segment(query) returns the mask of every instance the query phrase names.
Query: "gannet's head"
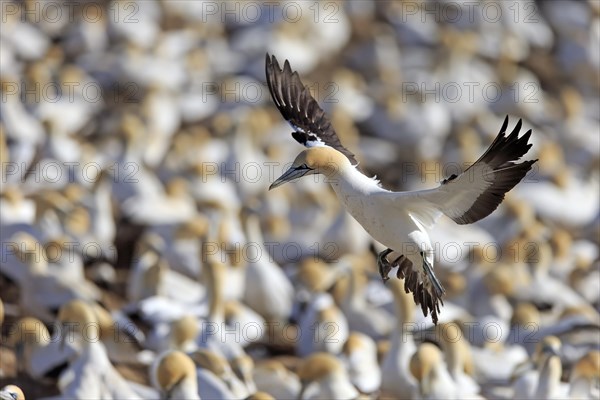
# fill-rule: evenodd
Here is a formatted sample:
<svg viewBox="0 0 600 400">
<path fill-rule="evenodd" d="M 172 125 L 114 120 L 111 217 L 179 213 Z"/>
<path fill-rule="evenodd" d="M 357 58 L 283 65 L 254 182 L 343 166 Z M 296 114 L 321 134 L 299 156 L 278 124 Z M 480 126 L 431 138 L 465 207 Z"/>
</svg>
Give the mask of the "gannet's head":
<svg viewBox="0 0 600 400">
<path fill-rule="evenodd" d="M 192 390 L 197 392 L 196 375 L 196 366 L 190 357 L 183 352 L 174 350 L 166 353 L 156 360 L 151 372 L 151 379 L 156 388 L 159 389 L 166 399 L 178 397 L 175 393 L 183 386 L 188 386 Z"/>
<path fill-rule="evenodd" d="M 247 399 L 250 400 L 269 400 L 274 399 L 272 400 L 276 399 L 268 393 L 260 391 L 258 391 L 248 397 Z"/>
<path fill-rule="evenodd" d="M 538 357 L 546 355 L 559 355 L 561 350 L 562 344 L 559 338 L 550 334 L 549 336 L 544 337 L 542 341 L 538 343 L 536 351 Z"/>
<path fill-rule="evenodd" d="M 200 326 L 198 320 L 193 315 L 186 315 L 171 323 L 170 341 L 174 349 L 185 350 L 185 347 L 190 345 L 193 340 L 197 337 L 200 330 Z"/>
<path fill-rule="evenodd" d="M 340 152 L 328 146 L 309 147 L 298 155 L 290 168 L 269 187 L 270 190 L 283 184 L 302 177 L 306 175 L 319 174 L 323 174 L 329 178 L 333 177 L 343 168 L 351 165 L 348 159 Z"/>
<path fill-rule="evenodd" d="M 341 361 L 331 354 L 321 352 L 311 354 L 301 365 L 297 372 L 302 386 L 298 398 L 304 398 L 304 394 L 312 383 L 324 382 L 325 380 L 334 376 L 338 376 L 342 379 L 347 380 L 346 372 L 344 366 Z"/>
<path fill-rule="evenodd" d="M 585 356 L 578 360 L 573 369 L 571 373 L 571 383 L 579 379 L 588 379 L 586 380 L 600 379 L 600 351 L 594 350 L 590 350 Z"/>
<path fill-rule="evenodd" d="M 74 333 L 78 336 L 82 343 L 91 342 L 97 340 L 100 336 L 100 328 L 97 317 L 91 305 L 84 301 L 79 299 L 75 299 L 63 304 L 60 309 L 57 318 L 58 322 L 62 328 L 63 332 L 61 333 L 60 348 L 64 347 L 66 341 L 70 341 L 74 340 Z"/>
<path fill-rule="evenodd" d="M 424 342 L 419 347 L 415 353 L 412 356 L 409 363 L 409 369 L 411 373 L 417 380 L 422 395 L 427 395 L 431 393 L 432 389 L 432 384 L 436 373 L 435 371 L 443 362 L 443 355 L 440 349 L 434 344 L 428 342 Z"/>
<path fill-rule="evenodd" d="M 25 317 L 20 319 L 19 319 L 10 332 L 6 342 L 8 345 L 15 346 L 18 353 L 23 350 L 27 346 L 43 346 L 51 341 L 51 336 L 47 328 L 42 321 L 32 317 Z"/>
<path fill-rule="evenodd" d="M 0 390 L 0 399 L 4 399 L 25 400 L 25 397 L 23 392 L 18 386 L 14 385 L 8 385 L 6 386 Z"/>
</svg>

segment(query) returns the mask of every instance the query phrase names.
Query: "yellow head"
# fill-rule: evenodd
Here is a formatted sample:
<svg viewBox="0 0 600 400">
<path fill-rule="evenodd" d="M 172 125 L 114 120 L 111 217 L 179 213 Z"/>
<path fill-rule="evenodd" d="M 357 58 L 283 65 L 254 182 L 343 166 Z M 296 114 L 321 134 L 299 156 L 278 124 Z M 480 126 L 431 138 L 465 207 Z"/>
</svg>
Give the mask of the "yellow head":
<svg viewBox="0 0 600 400">
<path fill-rule="evenodd" d="M 18 386 L 14 385 L 8 385 L 1 389 L 0 390 L 0 398 L 4 399 L 6 394 L 7 398 L 18 400 L 25 400 L 25 397 L 23 392 Z"/>
<path fill-rule="evenodd" d="M 171 393 L 185 380 L 194 379 L 195 384 L 196 366 L 190 357 L 186 354 L 180 351 L 170 351 L 158 359 L 153 369 L 153 381 L 159 390 L 167 394 L 166 398 L 170 398 Z"/>
<path fill-rule="evenodd" d="M 290 168 L 269 187 L 270 190 L 292 180 L 298 179 L 306 175 L 318 174 L 322 174 L 330 178 L 334 178 L 342 169 L 351 165 L 349 160 L 340 152 L 328 146 L 317 146 L 308 148 L 301 152 L 296 158 Z"/>
</svg>

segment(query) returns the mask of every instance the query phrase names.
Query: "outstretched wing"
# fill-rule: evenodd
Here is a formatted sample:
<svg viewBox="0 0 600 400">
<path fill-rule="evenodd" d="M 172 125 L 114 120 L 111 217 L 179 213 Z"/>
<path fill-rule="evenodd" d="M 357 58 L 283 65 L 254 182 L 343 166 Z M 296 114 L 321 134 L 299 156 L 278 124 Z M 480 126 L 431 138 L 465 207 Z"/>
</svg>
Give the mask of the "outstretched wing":
<svg viewBox="0 0 600 400">
<path fill-rule="evenodd" d="M 326 145 L 336 149 L 345 155 L 354 166 L 358 164 L 353 153 L 343 147 L 328 118 L 317 102 L 312 96 L 308 88 L 303 85 L 297 72 L 291 70 L 289 62 L 285 60 L 283 69 L 281 69 L 276 58 L 266 54 L 266 78 L 270 93 L 277 107 L 282 115 L 295 131 L 291 134 L 295 140 L 307 147 Z"/>
<path fill-rule="evenodd" d="M 531 129 L 518 138 L 522 123 L 520 119 L 509 136 L 504 135 L 509 121 L 507 116 L 497 137 L 483 155 L 472 165 L 460 175 L 453 175 L 443 180 L 438 188 L 407 193 L 402 196 L 405 200 L 413 199 L 415 217 L 426 225 L 435 221 L 441 212 L 459 224 L 469 224 L 477 221 L 487 216 L 497 208 L 504 198 L 505 194 L 521 181 L 537 160 L 525 161 L 521 163 L 514 163 L 529 151 L 532 144 L 528 143 L 531 133 Z"/>
<path fill-rule="evenodd" d="M 459 224 L 473 223 L 487 216 L 497 208 L 506 193 L 519 183 L 537 160 L 525 161 L 521 163 L 514 163 L 530 150 L 532 145 L 528 143 L 531 134 L 531 130 L 518 137 L 522 124 L 521 119 L 509 135 L 505 135 L 508 122 L 507 116 L 497 137 L 483 155 L 472 165 L 460 175 L 453 175 L 441 182 L 440 186 L 434 189 L 411 192 L 393 193 L 393 198 L 397 205 L 425 226 L 430 227 L 442 213 L 446 215 Z M 422 265 L 415 266 L 408 258 L 402 256 L 393 262 L 394 266 L 398 266 L 397 277 L 405 279 L 404 288 L 407 293 L 412 292 L 415 303 L 420 305 L 425 316 L 431 312 L 434 325 L 437 321 L 444 290 L 435 275 L 432 266 L 424 256 Z"/>
</svg>

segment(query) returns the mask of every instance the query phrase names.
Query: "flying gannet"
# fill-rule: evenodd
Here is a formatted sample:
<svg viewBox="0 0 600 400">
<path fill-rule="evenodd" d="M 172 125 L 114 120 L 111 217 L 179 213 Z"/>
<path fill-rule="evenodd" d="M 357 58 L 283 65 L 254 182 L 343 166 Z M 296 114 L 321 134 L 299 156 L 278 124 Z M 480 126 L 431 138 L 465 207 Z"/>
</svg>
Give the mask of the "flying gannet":
<svg viewBox="0 0 600 400">
<path fill-rule="evenodd" d="M 378 268 L 383 280 L 389 279 L 388 274 L 394 268 L 398 267 L 396 277 L 405 279 L 404 287 L 407 292 L 412 292 L 415 303 L 420 305 L 425 316 L 431 311 L 433 323 L 437 323 L 442 297 L 445 291 L 433 271 L 433 248 L 427 230 L 432 228 L 438 218 L 444 214 L 459 224 L 471 224 L 487 216 L 496 209 L 503 199 L 505 194 L 521 181 L 537 160 L 514 163 L 532 147 L 528 142 L 532 130 L 518 137 L 522 124 L 521 119 L 509 135 L 505 135 L 508 123 L 506 118 L 498 135 L 482 156 L 461 174 L 448 176 L 437 188 L 408 192 L 395 192 L 384 189 L 377 180 L 366 176 L 357 169 L 358 163 L 353 153 L 343 147 L 328 118 L 286 59 L 282 70 L 276 58 L 266 54 L 266 79 L 272 99 L 282 115 L 293 128 L 292 137 L 307 148 L 298 155 L 289 169 L 270 185 L 269 190 L 306 175 L 321 174 L 326 176 L 337 196 L 347 210 L 365 229 L 372 237 L 388 248 L 377 256 Z M 401 254 L 391 262 L 386 257 L 393 252 Z"/>
</svg>

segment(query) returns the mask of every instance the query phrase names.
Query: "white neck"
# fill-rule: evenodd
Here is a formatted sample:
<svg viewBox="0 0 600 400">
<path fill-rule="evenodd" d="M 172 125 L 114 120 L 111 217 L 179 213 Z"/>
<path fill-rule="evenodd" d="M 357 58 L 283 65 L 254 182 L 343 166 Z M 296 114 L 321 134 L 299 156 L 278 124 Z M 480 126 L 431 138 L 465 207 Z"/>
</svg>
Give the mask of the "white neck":
<svg viewBox="0 0 600 400">
<path fill-rule="evenodd" d="M 560 378 L 562 371 L 560 360 L 557 356 L 550 356 L 545 362 L 539 376 L 539 380 L 536 392 L 536 398 L 549 398 L 557 394 L 560 384 Z"/>
<path fill-rule="evenodd" d="M 195 376 L 191 377 L 186 377 L 183 381 L 179 383 L 177 387 L 172 391 L 170 393 L 169 399 L 181 399 L 200 400 L 200 396 L 199 396 L 196 378 Z"/>
<path fill-rule="evenodd" d="M 586 398 L 591 397 L 592 387 L 591 380 L 583 378 L 579 378 L 574 380 L 570 383 L 570 387 L 569 394 L 572 398 Z"/>
<path fill-rule="evenodd" d="M 347 165 L 348 166 L 343 166 L 335 173 L 328 177 L 327 182 L 331 184 L 332 187 L 338 196 L 343 199 L 344 195 L 365 195 L 373 193 L 387 191 L 381 187 L 376 179 L 365 176 L 353 166 Z"/>
</svg>

